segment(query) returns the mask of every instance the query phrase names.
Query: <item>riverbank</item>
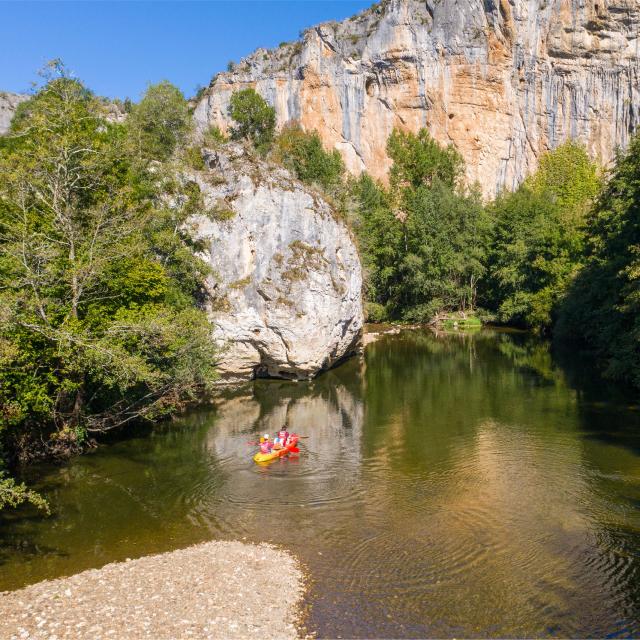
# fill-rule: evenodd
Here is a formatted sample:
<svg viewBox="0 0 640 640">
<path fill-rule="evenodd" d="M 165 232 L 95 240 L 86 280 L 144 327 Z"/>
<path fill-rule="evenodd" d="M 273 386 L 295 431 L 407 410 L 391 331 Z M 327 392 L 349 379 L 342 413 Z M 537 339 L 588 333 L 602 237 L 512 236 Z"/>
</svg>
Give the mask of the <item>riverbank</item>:
<svg viewBox="0 0 640 640">
<path fill-rule="evenodd" d="M 298 639 L 295 623 L 303 588 L 303 575 L 297 560 L 290 553 L 266 544 L 257 545 L 214 541 L 176 551 L 108 565 L 61 579 L 40 582 L 20 590 L 0 594 L 0 637 L 15 639 L 30 638 L 67 639 L 148 638 L 235 638 Z"/>
</svg>

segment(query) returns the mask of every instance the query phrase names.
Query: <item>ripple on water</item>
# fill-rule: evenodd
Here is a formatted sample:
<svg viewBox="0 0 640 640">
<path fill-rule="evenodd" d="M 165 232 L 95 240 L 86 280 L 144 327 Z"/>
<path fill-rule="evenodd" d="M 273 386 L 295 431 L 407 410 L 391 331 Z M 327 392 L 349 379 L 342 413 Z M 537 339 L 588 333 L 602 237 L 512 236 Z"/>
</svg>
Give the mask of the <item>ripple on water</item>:
<svg viewBox="0 0 640 640">
<path fill-rule="evenodd" d="M 312 575 L 310 626 L 321 637 L 573 636 L 636 635 L 640 632 L 640 464 L 636 449 L 624 445 L 621 421 L 640 422 L 609 402 L 598 415 L 580 410 L 589 392 L 576 393 L 553 366 L 544 342 L 517 336 L 435 337 L 422 331 L 375 342 L 365 355 L 309 383 L 255 383 L 254 389 L 221 402 L 216 413 L 201 410 L 147 439 L 135 439 L 78 460 L 49 477 L 58 512 L 49 522 L 10 522 L 1 530 L 6 545 L 0 584 L 14 586 L 44 577 L 66 574 L 100 563 L 213 537 L 274 541 L 295 551 Z M 282 458 L 265 467 L 252 463 L 255 435 L 285 423 L 304 434 L 299 457 Z M 590 420 L 614 422 L 616 442 L 596 440 L 605 429 Z M 47 555 L 33 551 L 27 564 L 18 550 L 24 538 L 32 549 L 54 549 Z"/>
</svg>

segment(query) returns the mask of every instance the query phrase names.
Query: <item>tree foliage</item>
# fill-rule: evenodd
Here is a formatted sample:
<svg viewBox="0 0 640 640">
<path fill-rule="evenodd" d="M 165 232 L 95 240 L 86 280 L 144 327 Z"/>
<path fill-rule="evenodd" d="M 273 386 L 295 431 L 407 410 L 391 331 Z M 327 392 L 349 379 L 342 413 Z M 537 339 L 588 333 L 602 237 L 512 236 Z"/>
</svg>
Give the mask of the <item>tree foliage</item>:
<svg viewBox="0 0 640 640">
<path fill-rule="evenodd" d="M 484 259 L 486 250 L 487 224 L 479 193 L 475 190 L 467 191 L 459 185 L 464 167 L 459 154 L 451 147 L 443 148 L 432 139 L 425 129 L 415 135 L 394 131 L 388 140 L 388 152 L 393 161 L 389 191 L 364 176 L 357 182 L 356 195 L 359 217 L 357 229 L 367 275 L 368 296 L 377 319 L 381 319 L 381 304 L 389 317 L 415 321 L 428 321 L 443 311 L 474 311 L 477 301 L 477 287 L 486 270 Z"/>
<path fill-rule="evenodd" d="M 191 120 L 187 102 L 179 89 L 166 80 L 157 84 L 149 86 L 142 99 L 138 104 L 132 107 L 126 122 L 127 134 L 136 154 L 146 160 L 166 161 L 170 158 L 179 144 L 183 142 L 191 127 Z"/>
<path fill-rule="evenodd" d="M 317 184 L 326 191 L 331 192 L 342 182 L 344 171 L 344 165 L 338 150 L 326 151 L 317 132 L 306 132 L 298 125 L 294 123 L 283 128 L 275 142 L 275 151 L 276 159 L 289 169 L 301 180 L 309 184 Z"/>
<path fill-rule="evenodd" d="M 393 163 L 390 172 L 390 183 L 392 191 L 408 188 L 416 189 L 420 187 L 429 187 L 438 182 L 452 190 L 463 175 L 464 163 L 461 154 L 451 145 L 443 148 L 430 135 L 427 129 L 422 129 L 416 134 L 408 133 L 397 130 L 393 131 L 387 142 L 387 152 Z"/>
<path fill-rule="evenodd" d="M 640 132 L 632 140 L 626 153 L 620 153 L 604 189 L 588 219 L 587 255 L 584 267 L 570 288 L 559 313 L 558 332 L 559 337 L 581 339 L 594 348 L 604 362 L 606 373 L 612 377 L 625 380 L 640 388 Z"/>
<path fill-rule="evenodd" d="M 7 457 L 63 453 L 80 447 L 85 437 L 140 420 L 151 420 L 174 412 L 210 385 L 214 375 L 215 354 L 209 335 L 209 325 L 198 304 L 208 267 L 193 255 L 196 247 L 183 227 L 197 193 L 169 171 L 141 161 L 136 149 L 142 132 L 151 141 L 145 152 L 162 141 L 162 154 L 182 143 L 175 128 L 169 139 L 139 125 L 109 123 L 102 104 L 79 81 L 58 72 L 19 110 L 8 136 L 0 139 L 0 442 Z M 173 190 L 174 206 L 166 207 L 160 193 Z"/>
<path fill-rule="evenodd" d="M 494 224 L 489 261 L 491 276 L 484 291 L 488 304 L 496 310 L 499 319 L 503 322 L 545 331 L 552 327 L 557 306 L 580 268 L 585 250 L 586 215 L 600 187 L 599 169 L 580 145 L 570 142 L 542 156 L 538 171 L 514 192 L 500 194 L 489 207 Z"/>
<path fill-rule="evenodd" d="M 250 88 L 232 93 L 229 108 L 229 114 L 236 124 L 231 131 L 232 138 L 238 140 L 250 140 L 258 150 L 266 150 L 270 145 L 273 139 L 275 130 L 275 109 L 269 105 L 254 89 Z"/>
</svg>

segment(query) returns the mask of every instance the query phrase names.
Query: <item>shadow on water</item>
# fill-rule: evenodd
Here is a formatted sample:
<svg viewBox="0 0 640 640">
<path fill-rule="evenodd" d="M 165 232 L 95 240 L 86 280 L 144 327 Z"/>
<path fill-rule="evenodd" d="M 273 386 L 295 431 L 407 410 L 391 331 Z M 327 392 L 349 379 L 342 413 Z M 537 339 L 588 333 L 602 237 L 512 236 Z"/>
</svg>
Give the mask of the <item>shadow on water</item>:
<svg viewBox="0 0 640 640">
<path fill-rule="evenodd" d="M 60 467 L 44 465 L 30 470 L 28 479 L 48 495 L 55 516 L 43 521 L 23 512 L 4 518 L 0 524 L 0 588 L 10 588 L 114 561 L 172 549 L 212 538 L 275 542 L 295 551 L 312 575 L 309 628 L 321 637 L 441 637 L 638 635 L 640 631 L 640 490 L 639 413 L 622 390 L 598 380 L 586 360 L 553 351 L 548 343 L 522 333 L 483 332 L 472 335 L 406 331 L 369 345 L 363 358 L 354 358 L 309 383 L 261 380 L 219 398 L 216 408 L 204 407 L 147 433 L 112 443 Z M 250 460 L 254 448 L 247 444 L 261 433 L 277 431 L 283 424 L 303 435 L 300 455 L 260 468 Z"/>
</svg>

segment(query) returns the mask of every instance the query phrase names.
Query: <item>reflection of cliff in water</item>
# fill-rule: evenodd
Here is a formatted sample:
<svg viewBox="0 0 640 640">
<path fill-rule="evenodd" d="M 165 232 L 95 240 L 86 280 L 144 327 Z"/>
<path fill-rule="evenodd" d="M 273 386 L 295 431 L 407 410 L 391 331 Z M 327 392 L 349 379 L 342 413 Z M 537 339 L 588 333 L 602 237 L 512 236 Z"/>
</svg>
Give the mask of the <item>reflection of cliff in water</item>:
<svg viewBox="0 0 640 640">
<path fill-rule="evenodd" d="M 357 456 L 362 433 L 364 411 L 363 400 L 363 359 L 353 358 L 337 370 L 333 370 L 312 381 L 296 383 L 277 380 L 259 380 L 234 392 L 230 392 L 217 399 L 215 427 L 209 431 L 208 440 L 212 450 L 223 457 L 230 453 L 229 448 L 237 447 L 237 435 L 247 436 L 247 440 L 254 440 L 264 433 L 274 434 L 285 426 L 289 432 L 305 436 L 303 443 L 310 449 L 331 454 L 341 450 L 350 451 Z"/>
</svg>

